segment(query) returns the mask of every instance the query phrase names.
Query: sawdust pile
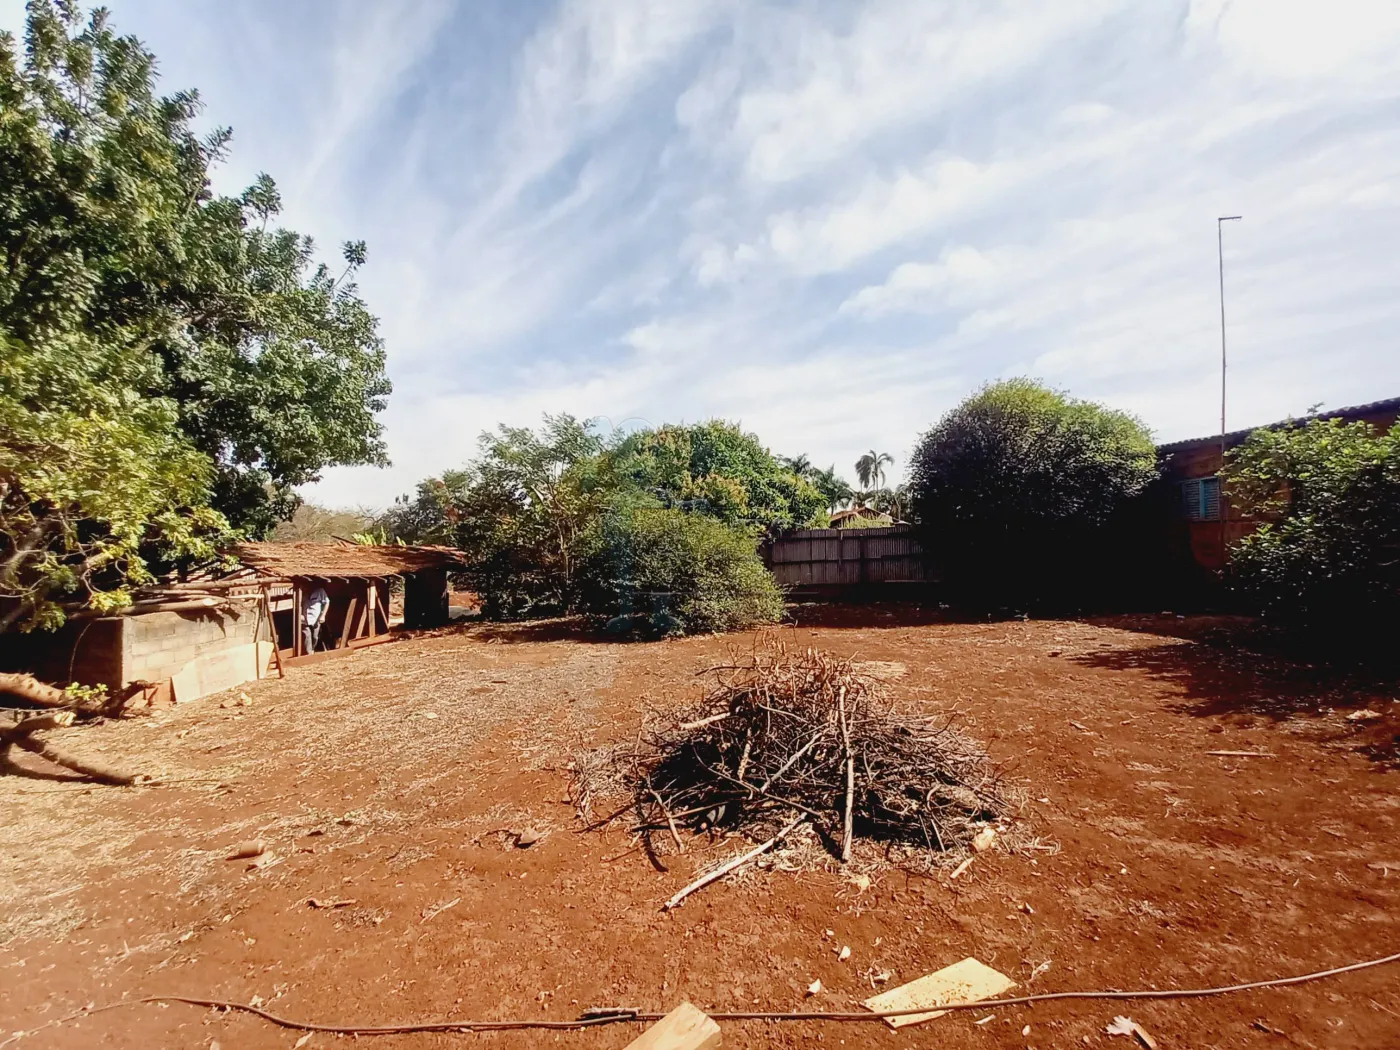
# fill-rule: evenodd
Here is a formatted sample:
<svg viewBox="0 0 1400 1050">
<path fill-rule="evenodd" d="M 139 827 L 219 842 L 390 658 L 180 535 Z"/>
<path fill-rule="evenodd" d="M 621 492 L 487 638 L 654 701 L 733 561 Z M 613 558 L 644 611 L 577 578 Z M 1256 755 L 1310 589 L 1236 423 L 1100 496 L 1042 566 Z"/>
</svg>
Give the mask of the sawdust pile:
<svg viewBox="0 0 1400 1050">
<path fill-rule="evenodd" d="M 760 841 L 791 821 L 805 819 L 817 832 L 830 855 L 848 861 L 857 843 L 875 843 L 888 859 L 931 867 L 950 855 L 961 853 L 1012 807 L 1000 775 L 982 746 L 958 729 L 956 715 L 935 718 L 899 713 L 881 680 L 850 661 L 814 649 L 796 653 L 776 645 L 735 663 L 709 669 L 712 680 L 703 701 L 681 710 L 651 716 L 635 740 L 580 756 L 574 762 L 574 799 L 584 817 L 592 819 L 595 804 L 631 802 L 593 824 L 601 827 L 629 813 L 650 849 L 655 835 L 683 848 L 681 834 L 737 832 Z"/>
</svg>

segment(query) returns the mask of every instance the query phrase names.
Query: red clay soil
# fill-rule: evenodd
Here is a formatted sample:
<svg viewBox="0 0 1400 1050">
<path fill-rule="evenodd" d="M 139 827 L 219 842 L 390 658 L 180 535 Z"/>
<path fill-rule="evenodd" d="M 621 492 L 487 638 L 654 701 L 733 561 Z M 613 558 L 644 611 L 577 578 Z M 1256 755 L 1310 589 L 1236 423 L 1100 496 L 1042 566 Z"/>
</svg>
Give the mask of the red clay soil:
<svg viewBox="0 0 1400 1050">
<path fill-rule="evenodd" d="M 707 888 L 671 914 L 658 906 L 704 864 L 737 851 L 735 841 L 702 845 L 657 872 L 621 829 L 582 834 L 565 799 L 570 755 L 634 732 L 645 707 L 693 696 L 697 670 L 754 641 L 751 636 L 625 644 L 585 641 L 558 625 L 463 629 L 391 643 L 247 687 L 252 706 L 236 706 L 237 691 L 145 717 L 54 734 L 68 749 L 163 775 L 165 786 L 114 790 L 79 783 L 25 754 L 21 772 L 0 777 L 0 1045 L 30 1047 L 320 1047 L 343 1037 L 283 1030 L 250 1016 L 184 1005 L 137 1005 L 56 1023 L 86 1005 L 166 992 L 260 1002 L 278 1014 L 330 1023 L 376 1025 L 427 1018 L 573 1018 L 585 1007 L 622 1004 L 660 1012 L 685 999 L 714 1010 L 850 1009 L 886 971 L 890 987 L 971 955 L 1013 977 L 1021 991 L 1216 985 L 1310 971 L 1400 951 L 1400 770 L 1395 763 L 1400 717 L 1392 686 L 1351 682 L 1237 648 L 1226 624 L 1165 618 L 943 624 L 903 609 L 798 610 L 799 623 L 778 632 L 792 644 L 906 666 L 894 693 L 936 711 L 955 707 L 1030 794 L 1024 817 L 1055 851 L 984 852 L 957 881 L 888 871 L 864 889 L 838 871 L 761 871 Z M 725 1047 L 1131 1047 L 1131 1038 L 1103 1033 L 1116 1014 L 1130 1015 L 1164 1047 L 1400 1047 L 1400 967 L 1390 966 L 1297 987 L 1178 1002 L 1065 1002 L 956 1014 L 895 1033 L 879 1023 L 725 1023 Z M 589 1031 L 395 1035 L 370 1039 L 374 1047 L 624 1047 L 642 1028 L 629 1023 Z M 264 866 L 224 858 L 247 838 L 269 847 Z M 530 849 L 515 848 L 510 833 L 530 828 L 544 836 Z M 1213 757 L 1207 751 L 1257 751 L 1266 758 Z"/>
</svg>

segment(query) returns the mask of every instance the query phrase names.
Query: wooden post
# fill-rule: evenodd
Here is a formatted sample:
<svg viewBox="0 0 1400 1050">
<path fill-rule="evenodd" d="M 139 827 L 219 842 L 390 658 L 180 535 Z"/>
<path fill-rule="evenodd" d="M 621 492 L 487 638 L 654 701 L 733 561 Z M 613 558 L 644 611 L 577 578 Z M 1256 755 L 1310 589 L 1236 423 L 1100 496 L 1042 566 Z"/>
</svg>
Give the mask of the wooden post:
<svg viewBox="0 0 1400 1050">
<path fill-rule="evenodd" d="M 303 655 L 303 604 L 300 584 L 293 583 L 293 628 L 294 632 L 293 647 L 293 657 Z"/>
<path fill-rule="evenodd" d="M 285 678 L 285 671 L 281 654 L 281 648 L 271 607 L 268 586 L 263 586 L 262 591 L 262 604 L 268 623 L 274 658 L 279 678 Z"/>
<path fill-rule="evenodd" d="M 358 605 L 358 597 L 351 597 L 345 615 L 339 641 L 336 648 L 344 648 L 348 640 L 358 635 L 352 634 L 352 626 Z"/>
<path fill-rule="evenodd" d="M 366 584 L 366 607 L 368 611 L 368 636 L 372 638 L 377 634 L 378 607 L 377 596 L 377 580 L 371 578 Z"/>
</svg>

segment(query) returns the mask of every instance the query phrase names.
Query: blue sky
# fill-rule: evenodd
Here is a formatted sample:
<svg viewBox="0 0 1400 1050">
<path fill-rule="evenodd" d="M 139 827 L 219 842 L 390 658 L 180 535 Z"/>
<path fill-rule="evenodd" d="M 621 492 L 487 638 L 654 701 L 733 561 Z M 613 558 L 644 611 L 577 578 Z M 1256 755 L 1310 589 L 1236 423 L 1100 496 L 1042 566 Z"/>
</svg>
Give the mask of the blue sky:
<svg viewBox="0 0 1400 1050">
<path fill-rule="evenodd" d="M 1219 425 L 1219 326 L 1215 216 L 1243 213 L 1225 232 L 1232 428 L 1400 393 L 1400 3 L 1358 0 L 1059 0 L 1055 3 L 694 0 L 544 2 L 111 0 L 116 28 L 139 35 L 159 56 L 165 89 L 199 87 L 211 121 L 234 127 L 234 154 L 217 179 L 230 192 L 267 170 L 281 184 L 288 222 L 327 248 L 354 237 L 370 243 L 360 290 L 381 319 L 396 391 L 385 417 L 392 469 L 334 469 L 308 494 L 331 505 L 384 504 L 426 475 L 460 464 L 494 423 L 532 424 L 546 411 L 605 417 L 616 425 L 723 417 L 739 420 L 776 450 L 845 469 L 868 447 L 892 452 L 898 473 L 916 436 L 983 381 L 1023 374 L 1139 414 L 1163 441 L 1213 432 Z M 0 24 L 19 28 L 21 4 L 0 0 Z"/>
</svg>

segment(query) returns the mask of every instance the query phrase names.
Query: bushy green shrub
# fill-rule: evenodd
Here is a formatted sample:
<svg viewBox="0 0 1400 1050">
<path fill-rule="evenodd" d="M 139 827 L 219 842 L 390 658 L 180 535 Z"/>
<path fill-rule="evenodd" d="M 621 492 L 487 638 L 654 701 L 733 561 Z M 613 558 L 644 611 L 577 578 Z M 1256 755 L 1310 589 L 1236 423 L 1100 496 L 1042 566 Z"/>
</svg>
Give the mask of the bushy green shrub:
<svg viewBox="0 0 1400 1050">
<path fill-rule="evenodd" d="M 709 517 L 672 508 L 633 508 L 614 511 L 598 520 L 587 535 L 579 574 L 581 606 L 588 614 L 607 621 L 613 629 L 641 628 L 649 633 L 664 634 L 731 630 L 779 620 L 783 611 L 782 593 L 758 555 L 752 534 Z"/>
<path fill-rule="evenodd" d="M 1230 583 L 1278 623 L 1302 629 L 1321 642 L 1366 644 L 1382 636 L 1392 648 L 1400 618 L 1400 424 L 1381 434 L 1369 424 L 1318 419 L 1303 426 L 1258 430 L 1229 455 L 1225 472 L 1228 500 L 1247 517 L 1263 519 L 1264 524 L 1231 547 Z"/>
<path fill-rule="evenodd" d="M 1067 396 L 1026 379 L 1014 379 L 987 386 L 947 414 L 917 445 L 909 465 L 912 508 L 928 556 L 940 561 L 959 599 L 988 605 L 1043 606 L 1078 604 L 1106 566 L 1103 547 L 1106 528 L 1130 499 L 1144 490 L 1157 474 L 1155 446 L 1145 426 L 1131 415 Z"/>
</svg>

